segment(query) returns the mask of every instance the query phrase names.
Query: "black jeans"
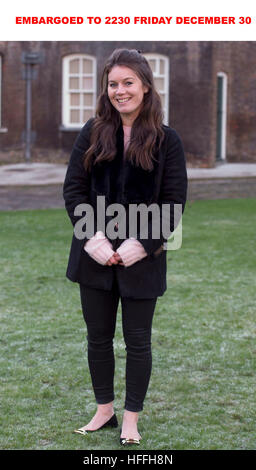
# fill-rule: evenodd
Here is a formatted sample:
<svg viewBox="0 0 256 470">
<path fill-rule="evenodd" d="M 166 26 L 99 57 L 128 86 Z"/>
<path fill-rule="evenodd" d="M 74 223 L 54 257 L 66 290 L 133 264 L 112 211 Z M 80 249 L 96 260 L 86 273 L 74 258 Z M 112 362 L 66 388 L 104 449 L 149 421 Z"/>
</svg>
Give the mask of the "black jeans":
<svg viewBox="0 0 256 470">
<path fill-rule="evenodd" d="M 114 400 L 114 376 L 115 362 L 113 346 L 113 340 L 115 332 L 117 310 L 120 296 L 116 280 L 112 290 L 108 291 L 87 287 L 80 284 L 80 290 L 83 313 L 87 328 L 88 352 L 88 362 L 95 396 L 97 404 L 105 404 Z M 121 298 L 123 334 L 126 346 L 126 395 L 124 409 L 136 412 L 143 410 L 143 404 L 147 391 L 152 368 L 151 337 L 152 321 L 157 298 L 149 299 Z"/>
</svg>

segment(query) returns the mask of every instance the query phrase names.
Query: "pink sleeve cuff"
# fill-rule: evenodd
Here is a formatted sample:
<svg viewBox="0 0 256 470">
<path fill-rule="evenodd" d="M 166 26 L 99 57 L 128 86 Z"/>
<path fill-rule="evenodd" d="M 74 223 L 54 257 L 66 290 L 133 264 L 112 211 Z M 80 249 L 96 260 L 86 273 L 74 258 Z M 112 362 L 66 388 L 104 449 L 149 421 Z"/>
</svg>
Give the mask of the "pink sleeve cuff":
<svg viewBox="0 0 256 470">
<path fill-rule="evenodd" d="M 117 250 L 117 251 L 122 259 L 124 266 L 128 267 L 147 256 L 147 254 L 144 248 L 141 243 L 137 240 L 133 238 L 131 238 L 124 241 Z"/>
<path fill-rule="evenodd" d="M 88 240 L 84 246 L 84 249 L 94 260 L 103 265 L 105 265 L 108 260 L 114 253 L 111 243 L 109 241 L 102 232 L 98 231 L 91 239 Z"/>
</svg>

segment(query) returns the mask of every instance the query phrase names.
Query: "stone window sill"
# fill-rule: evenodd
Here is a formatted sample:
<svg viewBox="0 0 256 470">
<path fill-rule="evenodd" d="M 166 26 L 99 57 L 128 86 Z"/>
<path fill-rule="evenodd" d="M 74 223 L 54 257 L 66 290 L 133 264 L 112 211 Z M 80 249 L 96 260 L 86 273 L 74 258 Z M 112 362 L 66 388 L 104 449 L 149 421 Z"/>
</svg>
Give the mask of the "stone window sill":
<svg viewBox="0 0 256 470">
<path fill-rule="evenodd" d="M 65 132 L 77 132 L 81 131 L 82 127 L 82 124 L 81 127 L 65 127 L 67 126 L 60 125 L 59 128 L 60 131 Z"/>
</svg>

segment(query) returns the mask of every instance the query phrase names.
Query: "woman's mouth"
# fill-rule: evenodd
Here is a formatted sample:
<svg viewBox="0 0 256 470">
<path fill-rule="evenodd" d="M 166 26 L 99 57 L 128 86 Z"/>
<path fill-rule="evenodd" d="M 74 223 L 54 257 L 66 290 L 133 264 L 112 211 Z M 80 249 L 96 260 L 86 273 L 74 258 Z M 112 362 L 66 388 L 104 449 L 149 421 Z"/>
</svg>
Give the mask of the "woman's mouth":
<svg viewBox="0 0 256 470">
<path fill-rule="evenodd" d="M 130 98 L 126 98 L 120 99 L 117 98 L 118 103 L 124 103 L 130 100 Z"/>
</svg>

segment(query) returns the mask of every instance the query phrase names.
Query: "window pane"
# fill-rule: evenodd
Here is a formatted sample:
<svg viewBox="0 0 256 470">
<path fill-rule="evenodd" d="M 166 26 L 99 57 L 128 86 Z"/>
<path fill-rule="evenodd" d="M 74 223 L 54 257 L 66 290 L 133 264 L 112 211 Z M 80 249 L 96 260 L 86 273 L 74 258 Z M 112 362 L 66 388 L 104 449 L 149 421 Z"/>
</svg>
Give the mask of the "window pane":
<svg viewBox="0 0 256 470">
<path fill-rule="evenodd" d="M 94 116 L 95 111 L 96 91 L 96 59 L 85 54 L 77 54 L 63 57 L 63 82 L 62 107 L 63 125 L 75 128 L 80 126 L 89 119 Z"/>
<path fill-rule="evenodd" d="M 70 96 L 70 105 L 73 106 L 79 106 L 80 104 L 80 95 L 77 93 L 71 93 Z"/>
<path fill-rule="evenodd" d="M 87 89 L 90 90 L 93 88 L 93 78 L 91 77 L 83 77 L 83 89 Z"/>
<path fill-rule="evenodd" d="M 165 62 L 162 58 L 160 61 L 160 74 L 163 75 L 165 74 Z"/>
<path fill-rule="evenodd" d="M 79 89 L 79 78 L 71 77 L 69 79 L 69 88 L 72 89 Z"/>
<path fill-rule="evenodd" d="M 75 59 L 70 61 L 70 65 L 69 67 L 70 73 L 79 73 L 79 59 Z"/>
<path fill-rule="evenodd" d="M 153 73 L 156 71 L 156 61 L 152 59 L 153 60 L 150 60 L 148 61 Z"/>
<path fill-rule="evenodd" d="M 93 110 L 84 110 L 83 113 L 83 121 L 85 122 L 92 117 L 93 117 Z"/>
<path fill-rule="evenodd" d="M 73 123 L 79 123 L 80 119 L 80 114 L 79 110 L 71 110 L 70 113 L 70 122 Z"/>
<path fill-rule="evenodd" d="M 83 73 L 92 73 L 93 71 L 93 69 L 92 64 L 93 66 L 92 60 L 84 59 L 83 62 Z"/>
<path fill-rule="evenodd" d="M 162 78 L 154 78 L 154 82 L 156 87 L 158 91 L 164 91 L 164 79 Z"/>
<path fill-rule="evenodd" d="M 83 105 L 86 106 L 93 106 L 93 95 L 88 93 L 84 94 L 83 95 Z"/>
<path fill-rule="evenodd" d="M 165 107 L 165 95 L 164 94 L 160 94 L 161 104 L 162 102 L 162 107 Z"/>
</svg>

